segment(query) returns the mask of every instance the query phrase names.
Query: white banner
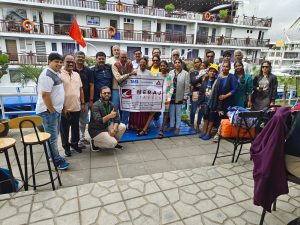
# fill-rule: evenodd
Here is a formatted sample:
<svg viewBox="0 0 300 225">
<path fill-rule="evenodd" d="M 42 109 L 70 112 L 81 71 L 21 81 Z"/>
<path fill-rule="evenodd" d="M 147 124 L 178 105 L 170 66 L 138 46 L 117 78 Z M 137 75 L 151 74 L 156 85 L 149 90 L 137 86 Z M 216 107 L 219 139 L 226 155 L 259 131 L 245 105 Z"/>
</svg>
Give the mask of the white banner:
<svg viewBox="0 0 300 225">
<path fill-rule="evenodd" d="M 165 102 L 166 96 L 165 89 L 164 78 L 158 77 L 140 76 L 136 76 L 133 78 L 129 78 L 122 83 L 122 87 L 120 89 L 120 94 L 121 110 L 133 112 L 163 112 L 165 107 Z"/>
</svg>

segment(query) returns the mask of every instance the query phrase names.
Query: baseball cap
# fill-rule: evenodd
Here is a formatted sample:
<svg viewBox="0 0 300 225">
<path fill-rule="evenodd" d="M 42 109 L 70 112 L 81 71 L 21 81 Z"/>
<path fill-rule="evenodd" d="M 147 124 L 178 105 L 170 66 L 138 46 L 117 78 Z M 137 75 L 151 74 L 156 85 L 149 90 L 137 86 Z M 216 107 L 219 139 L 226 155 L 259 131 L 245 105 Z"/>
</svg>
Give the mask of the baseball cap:
<svg viewBox="0 0 300 225">
<path fill-rule="evenodd" d="M 211 64 L 209 67 L 210 70 L 211 68 L 216 70 L 218 72 L 219 70 L 219 66 L 216 64 Z"/>
</svg>

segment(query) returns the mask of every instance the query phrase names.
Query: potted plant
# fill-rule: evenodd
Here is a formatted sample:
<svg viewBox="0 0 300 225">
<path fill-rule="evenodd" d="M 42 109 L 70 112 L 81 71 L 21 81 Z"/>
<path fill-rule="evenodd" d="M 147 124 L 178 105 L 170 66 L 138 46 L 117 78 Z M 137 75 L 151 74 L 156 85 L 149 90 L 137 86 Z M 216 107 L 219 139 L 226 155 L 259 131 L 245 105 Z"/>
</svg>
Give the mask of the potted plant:
<svg viewBox="0 0 300 225">
<path fill-rule="evenodd" d="M 222 9 L 224 10 L 220 10 L 218 15 L 220 19 L 220 22 L 225 22 L 226 17 L 227 18 L 229 10 L 227 9 Z"/>
<path fill-rule="evenodd" d="M 2 77 L 7 74 L 7 71 L 9 63 L 9 56 L 6 54 L 4 54 L 0 53 L 0 81 Z"/>
<path fill-rule="evenodd" d="M 175 5 L 171 3 L 167 4 L 165 6 L 165 11 L 167 12 L 166 16 L 171 16 L 171 14 L 175 9 Z"/>
<path fill-rule="evenodd" d="M 105 9 L 106 4 L 106 0 L 98 0 L 99 2 L 100 9 Z"/>
</svg>

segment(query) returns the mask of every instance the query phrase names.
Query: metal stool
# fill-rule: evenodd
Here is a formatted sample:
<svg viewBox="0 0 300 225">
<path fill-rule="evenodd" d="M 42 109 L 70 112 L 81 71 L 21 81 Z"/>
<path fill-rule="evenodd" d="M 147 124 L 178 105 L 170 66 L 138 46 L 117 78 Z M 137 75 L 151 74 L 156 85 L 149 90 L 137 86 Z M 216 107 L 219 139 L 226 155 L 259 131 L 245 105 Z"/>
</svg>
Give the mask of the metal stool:
<svg viewBox="0 0 300 225">
<path fill-rule="evenodd" d="M 35 191 L 37 187 L 44 186 L 51 183 L 52 185 L 52 189 L 55 190 L 54 180 L 58 179 L 60 187 L 62 185 L 57 167 L 53 161 L 56 174 L 56 178 L 53 178 L 52 171 L 49 159 L 46 143 L 48 144 L 50 155 L 54 162 L 54 158 L 52 152 L 51 146 L 49 141 L 51 136 L 48 132 L 37 132 L 37 126 L 42 125 L 43 120 L 42 117 L 36 116 L 26 116 L 24 117 L 18 117 L 10 120 L 8 125 L 12 128 L 19 128 L 22 142 L 24 147 L 24 163 L 25 171 L 24 188 L 27 192 L 29 186 L 33 187 Z M 34 145 L 43 145 L 43 147 L 46 159 L 48 170 L 43 170 L 36 172 L 34 166 L 33 152 L 32 147 Z M 36 186 L 36 179 L 35 175 L 44 171 L 49 171 L 50 182 L 44 183 Z M 27 161 L 27 146 L 29 146 L 29 150 L 30 154 L 31 162 L 32 175 L 28 178 Z M 33 128 L 35 132 L 25 135 L 23 133 L 23 128 Z M 29 184 L 28 181 L 30 177 L 34 178 L 33 179 L 33 185 Z"/>
<path fill-rule="evenodd" d="M 7 165 L 10 172 L 10 180 L 13 188 L 15 192 L 19 190 L 17 190 L 15 189 L 13 172 L 11 166 L 8 151 L 11 148 L 13 148 L 20 174 L 23 182 L 24 182 L 24 178 L 21 166 L 16 148 L 15 146 L 16 140 L 12 138 L 0 138 L 0 153 L 4 153 L 6 160 Z M 4 131 L 5 130 L 5 126 L 2 124 L 0 124 L 0 132 Z"/>
</svg>

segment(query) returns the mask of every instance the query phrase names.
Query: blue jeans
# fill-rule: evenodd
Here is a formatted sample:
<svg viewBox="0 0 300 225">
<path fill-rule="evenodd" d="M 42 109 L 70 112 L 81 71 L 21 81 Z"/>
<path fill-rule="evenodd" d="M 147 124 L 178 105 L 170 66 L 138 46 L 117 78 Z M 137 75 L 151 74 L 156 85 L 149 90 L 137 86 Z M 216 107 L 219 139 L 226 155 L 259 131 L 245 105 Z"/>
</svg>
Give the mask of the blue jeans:
<svg viewBox="0 0 300 225">
<path fill-rule="evenodd" d="M 117 89 L 113 89 L 112 92 L 112 101 L 116 111 L 119 111 L 120 107 L 120 101 L 119 90 Z"/>
<path fill-rule="evenodd" d="M 85 112 L 81 112 L 80 115 L 79 122 L 80 138 L 80 139 L 85 138 L 85 134 L 86 126 L 89 122 L 89 103 L 85 103 Z"/>
<path fill-rule="evenodd" d="M 50 143 L 53 157 L 55 158 L 53 159 L 56 165 L 60 165 L 59 164 L 61 160 L 65 160 L 59 154 L 59 153 L 57 145 L 57 140 L 60 128 L 61 114 L 57 112 L 53 113 L 51 113 L 47 111 L 37 114 L 43 118 L 43 124 L 45 131 L 46 132 L 50 133 L 51 137 L 50 138 Z M 48 152 L 48 156 L 50 157 L 51 156 Z"/>
<path fill-rule="evenodd" d="M 191 125 L 194 125 L 195 115 L 197 111 L 198 106 L 198 102 L 195 102 L 191 101 L 191 106 L 190 117 L 190 121 Z M 200 111 L 202 110 L 198 111 L 197 121 L 197 125 L 200 125 L 201 124 L 202 116 L 203 118 L 203 113 Z"/>
<path fill-rule="evenodd" d="M 113 89 L 112 94 L 112 101 L 115 107 L 116 111 L 119 111 L 121 119 L 121 123 L 125 124 L 126 125 L 128 124 L 129 120 L 130 112 L 128 111 L 122 111 L 121 113 L 120 106 L 120 101 L 119 90 L 115 89 Z"/>
<path fill-rule="evenodd" d="M 170 127 L 172 127 L 173 128 L 175 124 L 175 117 L 176 119 L 176 128 L 179 129 L 181 121 L 181 119 L 182 105 L 180 104 L 170 104 L 169 111 L 170 123 Z"/>
</svg>

